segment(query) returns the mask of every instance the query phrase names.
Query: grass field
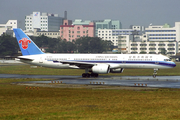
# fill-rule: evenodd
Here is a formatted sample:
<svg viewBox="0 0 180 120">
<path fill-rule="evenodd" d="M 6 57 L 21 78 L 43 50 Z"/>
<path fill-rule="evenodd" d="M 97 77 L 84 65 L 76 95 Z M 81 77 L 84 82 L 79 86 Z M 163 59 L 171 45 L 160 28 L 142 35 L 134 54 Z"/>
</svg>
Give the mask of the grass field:
<svg viewBox="0 0 180 120">
<path fill-rule="evenodd" d="M 0 119 L 5 120 L 55 120 L 60 119 L 71 120 L 76 119 L 87 120 L 85 119 L 94 120 L 102 119 L 109 120 L 111 119 L 116 120 L 149 119 L 168 120 L 173 119 L 177 120 L 180 119 L 180 89 L 159 89 L 151 91 L 147 91 L 143 90 L 139 91 L 127 90 L 100 90 L 94 89 L 52 88 L 41 87 L 38 89 L 26 89 L 26 86 L 14 85 L 9 83 L 20 81 L 44 80 L 42 79 L 0 79 Z M 44 68 L 39 67 L 35 69 L 27 65 L 23 66 L 6 66 L 0 67 L 0 73 L 23 74 L 37 74 L 60 75 L 69 75 L 70 72 L 73 75 L 80 75 L 85 71 L 77 70 L 64 70 Z M 125 69 L 124 73 L 114 75 L 152 75 L 153 70 L 145 69 L 144 70 L 140 69 Z M 176 68 L 163 70 L 158 71 L 158 75 L 179 75 L 180 65 L 178 63 Z"/>
<path fill-rule="evenodd" d="M 0 82 L 0 119 L 5 120 L 42 120 L 49 120 L 64 119 L 68 120 L 77 119 L 88 119 L 92 120 L 103 119 L 107 120 L 112 119 L 119 120 L 123 120 L 130 119 L 128 120 L 137 119 L 154 119 L 163 120 L 176 119 L 180 119 L 180 89 L 160 89 L 152 91 L 146 91 L 116 90 L 98 90 L 88 89 L 54 88 L 48 88 L 30 89 L 26 89 L 26 86 L 12 85 L 8 83 L 17 81 L 17 79 L 1 79 Z M 31 79 L 18 79 L 18 81 L 28 81 Z"/>
</svg>

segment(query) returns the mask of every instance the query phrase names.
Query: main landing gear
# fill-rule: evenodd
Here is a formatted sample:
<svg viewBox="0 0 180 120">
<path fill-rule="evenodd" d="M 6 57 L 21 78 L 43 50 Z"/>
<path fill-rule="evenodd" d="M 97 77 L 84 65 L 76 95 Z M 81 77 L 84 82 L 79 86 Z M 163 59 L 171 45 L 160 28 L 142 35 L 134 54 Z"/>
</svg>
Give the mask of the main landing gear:
<svg viewBox="0 0 180 120">
<path fill-rule="evenodd" d="M 98 74 L 96 73 L 90 73 L 92 74 L 87 73 L 83 73 L 82 76 L 82 77 L 86 78 L 85 77 L 89 78 L 90 77 L 98 77 Z"/>
<path fill-rule="evenodd" d="M 156 78 L 157 73 L 158 69 L 154 69 L 153 78 Z"/>
<path fill-rule="evenodd" d="M 88 74 L 89 70 L 87 67 L 85 70 L 85 74 L 84 72 L 82 75 L 83 78 L 88 77 L 86 78 L 93 77 L 98 77 L 98 74 L 97 73 L 93 73 L 93 71 L 90 75 L 89 72 Z"/>
</svg>

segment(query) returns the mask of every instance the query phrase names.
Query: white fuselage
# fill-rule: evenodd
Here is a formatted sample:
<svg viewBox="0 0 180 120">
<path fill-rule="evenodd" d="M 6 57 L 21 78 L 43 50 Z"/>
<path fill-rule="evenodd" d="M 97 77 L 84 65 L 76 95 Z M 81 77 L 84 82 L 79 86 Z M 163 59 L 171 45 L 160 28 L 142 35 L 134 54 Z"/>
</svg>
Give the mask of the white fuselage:
<svg viewBox="0 0 180 120">
<path fill-rule="evenodd" d="M 176 66 L 176 64 L 174 62 L 170 61 L 168 57 L 162 55 L 150 54 L 38 54 L 40 55 L 35 55 L 19 56 L 19 58 L 32 59 L 32 61 L 22 60 L 21 61 L 26 63 L 35 65 L 39 66 L 55 68 L 64 69 L 73 69 L 71 68 L 79 69 L 80 67 L 73 65 L 67 64 L 63 64 L 62 61 L 78 62 L 82 62 L 94 64 L 106 64 L 110 65 L 110 69 L 127 68 L 145 68 L 160 69 L 171 68 Z"/>
</svg>

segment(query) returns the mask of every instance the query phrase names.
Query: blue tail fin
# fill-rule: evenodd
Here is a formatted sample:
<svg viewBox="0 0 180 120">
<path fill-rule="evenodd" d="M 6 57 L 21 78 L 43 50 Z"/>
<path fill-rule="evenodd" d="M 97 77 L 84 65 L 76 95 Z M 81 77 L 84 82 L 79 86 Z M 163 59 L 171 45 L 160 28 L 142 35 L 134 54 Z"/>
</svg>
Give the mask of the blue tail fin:
<svg viewBox="0 0 180 120">
<path fill-rule="evenodd" d="M 13 29 L 17 40 L 23 56 L 26 55 L 33 55 L 40 54 L 44 54 L 34 42 L 20 29 L 18 27 L 17 29 Z"/>
</svg>

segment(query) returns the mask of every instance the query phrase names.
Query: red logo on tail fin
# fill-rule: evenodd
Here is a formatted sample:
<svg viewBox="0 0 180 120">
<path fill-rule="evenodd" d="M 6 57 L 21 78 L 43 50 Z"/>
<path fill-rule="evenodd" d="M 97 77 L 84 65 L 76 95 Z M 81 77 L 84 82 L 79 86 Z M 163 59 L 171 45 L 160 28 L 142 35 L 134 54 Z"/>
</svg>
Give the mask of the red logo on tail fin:
<svg viewBox="0 0 180 120">
<path fill-rule="evenodd" d="M 19 43 L 21 43 L 23 49 L 27 49 L 28 47 L 28 43 L 31 43 L 31 41 L 26 38 L 21 38 L 23 39 L 19 40 Z"/>
</svg>

